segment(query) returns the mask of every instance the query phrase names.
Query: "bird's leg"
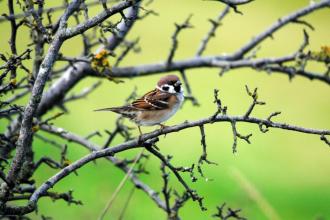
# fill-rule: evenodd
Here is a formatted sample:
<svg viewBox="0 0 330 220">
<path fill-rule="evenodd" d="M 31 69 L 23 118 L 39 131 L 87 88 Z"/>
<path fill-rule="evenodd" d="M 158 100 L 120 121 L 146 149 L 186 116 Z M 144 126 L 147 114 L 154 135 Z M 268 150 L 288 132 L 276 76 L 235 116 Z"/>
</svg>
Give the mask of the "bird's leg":
<svg viewBox="0 0 330 220">
<path fill-rule="evenodd" d="M 164 125 L 160 123 L 159 122 L 160 128 L 160 130 L 163 131 L 164 129 L 168 127 L 169 126 Z M 166 134 L 164 134 L 164 137 L 166 137 Z"/>
<path fill-rule="evenodd" d="M 164 125 L 160 123 L 159 123 L 161 131 L 162 130 L 168 127 L 169 126 Z"/>
<path fill-rule="evenodd" d="M 142 133 L 141 128 L 142 127 L 138 126 L 138 131 L 139 129 L 140 136 L 142 136 Z"/>
<path fill-rule="evenodd" d="M 138 138 L 138 142 L 141 143 L 142 135 L 143 135 L 141 129 L 141 127 L 139 126 L 137 126 L 140 134 Z"/>
</svg>

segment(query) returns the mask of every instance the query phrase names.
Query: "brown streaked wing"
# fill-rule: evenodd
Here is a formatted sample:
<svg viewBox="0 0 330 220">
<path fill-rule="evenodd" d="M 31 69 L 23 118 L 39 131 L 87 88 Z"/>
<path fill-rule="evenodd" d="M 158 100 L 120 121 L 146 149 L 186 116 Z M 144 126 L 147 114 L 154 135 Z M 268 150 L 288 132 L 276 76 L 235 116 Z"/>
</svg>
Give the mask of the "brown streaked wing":
<svg viewBox="0 0 330 220">
<path fill-rule="evenodd" d="M 169 106 L 169 100 L 172 95 L 173 94 L 162 92 L 159 90 L 155 89 L 147 93 L 142 97 L 138 99 L 131 104 L 132 106 L 138 109 L 145 110 L 160 110 L 167 109 Z"/>
</svg>

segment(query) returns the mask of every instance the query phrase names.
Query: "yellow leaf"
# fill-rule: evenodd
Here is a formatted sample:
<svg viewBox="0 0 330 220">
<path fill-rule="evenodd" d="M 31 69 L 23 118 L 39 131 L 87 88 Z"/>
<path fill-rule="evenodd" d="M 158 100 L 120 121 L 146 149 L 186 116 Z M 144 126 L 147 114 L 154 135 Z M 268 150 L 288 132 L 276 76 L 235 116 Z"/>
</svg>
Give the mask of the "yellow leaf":
<svg viewBox="0 0 330 220">
<path fill-rule="evenodd" d="M 10 84 L 15 86 L 17 82 L 16 78 L 14 78 L 10 80 Z"/>
<path fill-rule="evenodd" d="M 65 167 L 71 164 L 71 161 L 67 159 L 64 159 L 63 163 L 63 167 Z"/>
<path fill-rule="evenodd" d="M 32 131 L 35 132 L 36 132 L 40 129 L 39 125 L 36 125 L 32 127 Z"/>
<path fill-rule="evenodd" d="M 326 56 L 330 56 L 330 47 L 328 46 L 323 46 L 322 45 L 321 50 Z"/>
</svg>

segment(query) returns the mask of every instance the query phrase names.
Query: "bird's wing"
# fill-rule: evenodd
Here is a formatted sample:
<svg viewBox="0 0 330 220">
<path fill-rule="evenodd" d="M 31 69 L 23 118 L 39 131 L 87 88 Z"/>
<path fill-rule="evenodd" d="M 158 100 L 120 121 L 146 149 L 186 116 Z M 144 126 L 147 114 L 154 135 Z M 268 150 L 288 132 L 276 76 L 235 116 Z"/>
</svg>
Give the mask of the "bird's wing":
<svg viewBox="0 0 330 220">
<path fill-rule="evenodd" d="M 166 93 L 156 89 L 155 89 L 151 91 L 150 91 L 140 98 L 134 101 L 131 105 L 133 107 L 140 110 L 161 110 L 169 108 L 169 105 L 170 99 L 173 95 L 169 93 Z"/>
</svg>

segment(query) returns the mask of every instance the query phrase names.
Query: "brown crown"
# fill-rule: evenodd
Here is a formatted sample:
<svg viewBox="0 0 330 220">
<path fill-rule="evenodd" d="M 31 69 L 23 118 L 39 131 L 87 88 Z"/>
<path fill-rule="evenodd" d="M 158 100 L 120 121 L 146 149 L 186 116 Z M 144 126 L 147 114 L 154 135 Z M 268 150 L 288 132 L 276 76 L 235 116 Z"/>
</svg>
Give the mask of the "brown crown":
<svg viewBox="0 0 330 220">
<path fill-rule="evenodd" d="M 157 85 L 160 86 L 165 85 L 163 84 L 174 85 L 177 81 L 181 80 L 175 75 L 167 75 L 163 77 L 158 81 Z"/>
</svg>

